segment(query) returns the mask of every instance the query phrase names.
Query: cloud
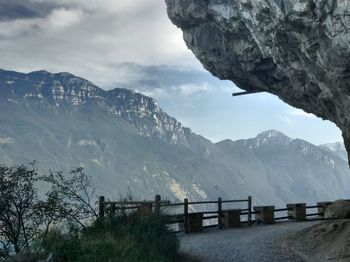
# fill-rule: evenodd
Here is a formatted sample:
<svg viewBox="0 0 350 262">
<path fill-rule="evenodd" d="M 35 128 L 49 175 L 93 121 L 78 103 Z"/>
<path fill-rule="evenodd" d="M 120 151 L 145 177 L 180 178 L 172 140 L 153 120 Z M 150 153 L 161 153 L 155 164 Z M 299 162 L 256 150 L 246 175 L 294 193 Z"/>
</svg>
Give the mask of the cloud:
<svg viewBox="0 0 350 262">
<path fill-rule="evenodd" d="M 285 115 L 278 115 L 278 119 L 284 123 L 290 125 L 292 125 L 293 121 L 292 120 L 289 116 Z"/>
<path fill-rule="evenodd" d="M 170 92 L 167 90 L 163 88 L 153 88 L 155 89 L 141 90 L 136 89 L 135 91 L 139 92 L 147 96 L 157 99 L 160 99 L 171 96 L 170 95 Z"/>
<path fill-rule="evenodd" d="M 110 88 L 118 87 L 122 87 L 134 90 L 157 99 L 170 98 L 173 100 L 178 98 L 184 101 L 185 98 L 190 100 L 196 98 L 200 99 L 203 95 L 220 89 L 221 92 L 226 93 L 228 97 L 232 97 L 230 93 L 234 90 L 234 85 L 229 81 L 220 80 L 214 77 L 210 73 L 197 70 L 184 69 L 178 66 L 160 65 L 152 65 L 148 66 L 132 63 L 123 63 L 114 65 L 113 66 L 117 72 L 119 81 L 111 85 Z"/>
<path fill-rule="evenodd" d="M 10 0 L 0 0 L 0 21 L 7 21 L 19 19 L 30 19 L 42 17 L 49 13 L 52 7 L 48 1 L 39 4 L 32 1 L 14 0 L 8 1 Z"/>
<path fill-rule="evenodd" d="M 310 113 L 306 113 L 306 112 L 300 109 L 292 109 L 289 113 L 290 115 L 295 116 L 310 118 L 316 118 L 316 116 L 315 115 Z"/>
<path fill-rule="evenodd" d="M 53 10 L 49 17 L 48 16 L 47 21 L 49 25 L 54 27 L 61 28 L 69 27 L 75 24 L 78 24 L 82 16 L 82 11 L 80 10 L 71 10 L 63 8 L 59 8 L 61 9 L 57 9 Z"/>
<path fill-rule="evenodd" d="M 39 38 L 43 35 L 52 35 L 59 32 L 58 31 L 67 27 L 69 27 L 79 23 L 81 19 L 82 15 L 82 10 L 72 9 L 60 8 L 58 9 L 53 9 L 51 13 L 45 17 L 41 18 L 20 18 L 13 20 L 0 22 L 0 36 L 5 42 L 3 43 L 4 48 L 12 49 L 10 48 L 20 48 L 16 41 L 23 39 L 30 39 L 35 41 L 35 37 Z M 11 43 L 15 45 L 11 47 L 4 45 L 4 43 L 9 44 Z M 37 43 L 38 48 L 43 45 L 42 43 Z"/>
<path fill-rule="evenodd" d="M 176 88 L 177 89 L 184 95 L 186 96 L 193 95 L 199 93 L 207 92 L 212 90 L 212 87 L 207 83 L 198 83 L 200 84 L 194 83 L 189 83 L 187 84 L 181 85 Z"/>
<path fill-rule="evenodd" d="M 127 75 L 114 65 L 132 62 L 147 66 L 158 65 L 166 65 L 177 66 L 186 69 L 194 69 L 203 70 L 201 65 L 194 56 L 187 48 L 182 38 L 182 32 L 173 25 L 167 17 L 165 2 L 161 0 L 88 0 L 36 0 L 24 1 L 16 0 L 10 1 L 0 0 L 0 3 L 6 3 L 6 10 L 13 9 L 12 15 L 0 21 L 0 68 L 26 72 L 43 69 L 53 72 L 67 71 L 91 80 L 101 86 L 110 86 L 114 83 L 126 81 Z M 19 10 L 18 6 L 27 10 L 33 10 L 34 13 L 30 14 Z"/>
</svg>

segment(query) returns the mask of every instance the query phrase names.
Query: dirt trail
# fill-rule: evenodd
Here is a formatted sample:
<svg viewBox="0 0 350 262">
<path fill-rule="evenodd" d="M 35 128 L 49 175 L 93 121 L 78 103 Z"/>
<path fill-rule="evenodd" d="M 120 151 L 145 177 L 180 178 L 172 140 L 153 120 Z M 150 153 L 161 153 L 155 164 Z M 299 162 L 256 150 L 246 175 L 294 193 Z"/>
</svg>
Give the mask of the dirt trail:
<svg viewBox="0 0 350 262">
<path fill-rule="evenodd" d="M 293 233 L 318 223 L 320 221 L 306 222 L 282 222 L 271 225 L 255 225 L 250 227 L 246 227 L 234 229 L 228 229 L 220 230 L 216 229 L 206 230 L 204 232 L 180 236 L 181 247 L 180 250 L 185 253 L 201 257 L 203 262 L 228 262 L 232 261 L 237 262 L 260 262 L 283 261 L 300 262 L 304 261 L 300 256 L 295 253 L 282 241 L 288 234 Z"/>
</svg>

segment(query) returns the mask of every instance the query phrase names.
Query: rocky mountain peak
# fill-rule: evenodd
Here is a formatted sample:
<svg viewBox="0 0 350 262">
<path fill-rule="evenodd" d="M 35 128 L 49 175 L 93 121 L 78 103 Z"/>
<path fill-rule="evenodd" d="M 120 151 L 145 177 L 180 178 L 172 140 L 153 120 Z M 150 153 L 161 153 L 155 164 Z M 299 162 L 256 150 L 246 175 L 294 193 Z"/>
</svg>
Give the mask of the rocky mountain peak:
<svg viewBox="0 0 350 262">
<path fill-rule="evenodd" d="M 143 136 L 150 137 L 156 136 L 157 137 L 161 137 L 172 144 L 179 144 L 188 145 L 185 131 L 180 122 L 166 114 L 158 105 L 155 100 L 139 93 L 132 92 L 129 90 L 117 88 L 108 92 L 113 102 L 113 109 L 115 113 L 134 125 L 139 130 Z"/>
<path fill-rule="evenodd" d="M 256 142 L 257 146 L 260 146 L 264 144 L 281 144 L 285 145 L 290 143 L 291 141 L 292 143 L 292 139 L 287 136 L 281 132 L 276 130 L 267 130 L 269 131 L 265 131 L 257 135 L 258 136 L 254 139 Z"/>
<path fill-rule="evenodd" d="M 319 146 L 322 148 L 328 150 L 333 153 L 337 155 L 346 161 L 348 161 L 347 155 L 347 151 L 346 150 L 343 142 L 336 142 L 332 143 L 329 143 L 321 145 Z"/>
<path fill-rule="evenodd" d="M 93 105 L 111 114 L 115 117 L 121 118 L 137 129 L 144 137 L 157 137 L 172 144 L 188 144 L 184 129 L 180 123 L 175 119 L 166 114 L 157 104 L 155 100 L 151 98 L 127 89 L 117 88 L 107 91 L 100 88 L 89 81 L 66 72 L 53 74 L 43 70 L 24 74 L 10 71 L 0 70 L 0 100 L 11 102 L 25 103 L 29 106 L 37 107 L 38 104 L 45 104 L 51 107 L 55 110 L 78 110 L 83 106 L 88 107 Z"/>
<path fill-rule="evenodd" d="M 332 143 L 329 143 L 321 145 L 321 147 L 326 147 L 330 149 L 330 150 L 334 152 L 336 151 L 345 150 L 345 147 L 343 142 L 336 142 Z"/>
<path fill-rule="evenodd" d="M 275 130 L 271 129 L 273 130 L 268 130 L 261 133 L 257 135 L 257 138 L 263 139 L 280 138 L 291 139 L 288 137 L 283 133 L 279 131 Z"/>
<path fill-rule="evenodd" d="M 236 140 L 238 141 L 233 141 L 228 139 L 217 143 L 216 145 L 226 147 L 230 147 L 240 145 L 238 146 L 244 148 L 245 151 L 246 149 L 253 150 L 260 150 L 267 147 L 271 148 L 272 147 L 289 146 L 294 140 L 290 138 L 281 132 L 276 130 L 268 130 L 258 134 L 255 138 Z"/>
<path fill-rule="evenodd" d="M 101 94 L 103 90 L 94 85 L 90 82 L 84 79 L 80 78 L 68 73 L 61 73 L 53 74 L 44 70 L 36 71 L 26 74 L 3 70 L 0 74 L 0 81 L 2 98 L 5 98 L 14 100 L 23 99 L 27 101 L 33 100 L 40 100 L 56 107 L 71 105 L 76 106 L 87 103 L 89 99 L 101 98 Z"/>
</svg>

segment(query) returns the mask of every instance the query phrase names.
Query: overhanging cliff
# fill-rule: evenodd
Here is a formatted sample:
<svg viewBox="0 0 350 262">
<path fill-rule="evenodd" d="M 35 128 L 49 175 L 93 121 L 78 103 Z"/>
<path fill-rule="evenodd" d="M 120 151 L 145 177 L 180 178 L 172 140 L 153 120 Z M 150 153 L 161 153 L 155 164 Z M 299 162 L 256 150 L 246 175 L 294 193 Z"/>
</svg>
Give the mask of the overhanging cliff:
<svg viewBox="0 0 350 262">
<path fill-rule="evenodd" d="M 207 70 L 219 78 L 233 81 L 240 88 L 250 91 L 265 91 L 276 95 L 288 104 L 302 109 L 317 116 L 334 122 L 342 131 L 345 144 L 349 153 L 350 151 L 350 2 L 346 0 L 166 0 L 169 16 L 173 23 L 182 29 L 186 43 Z"/>
</svg>

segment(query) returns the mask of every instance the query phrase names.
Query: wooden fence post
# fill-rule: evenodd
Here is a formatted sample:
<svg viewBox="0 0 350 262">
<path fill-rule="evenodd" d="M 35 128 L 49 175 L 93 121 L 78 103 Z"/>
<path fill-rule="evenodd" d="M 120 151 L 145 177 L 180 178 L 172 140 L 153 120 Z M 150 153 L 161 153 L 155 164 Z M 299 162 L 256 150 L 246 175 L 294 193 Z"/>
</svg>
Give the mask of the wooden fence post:
<svg viewBox="0 0 350 262">
<path fill-rule="evenodd" d="M 220 196 L 218 199 L 218 225 L 219 229 L 222 229 L 223 225 L 222 220 L 222 199 Z"/>
<path fill-rule="evenodd" d="M 111 217 L 115 216 L 116 210 L 116 206 L 114 203 L 112 206 L 111 204 L 110 211 L 110 216 L 113 216 Z"/>
<path fill-rule="evenodd" d="M 184 231 L 186 234 L 189 233 L 189 224 L 188 209 L 188 200 L 186 197 L 184 200 Z"/>
<path fill-rule="evenodd" d="M 252 197 L 250 196 L 248 196 L 248 225 L 252 225 Z"/>
<path fill-rule="evenodd" d="M 160 214 L 160 205 L 161 197 L 160 195 L 156 195 L 155 197 L 154 206 L 154 212 L 156 216 L 159 216 Z"/>
<path fill-rule="evenodd" d="M 100 196 L 98 202 L 99 214 L 98 212 L 99 216 L 100 219 L 104 217 L 105 205 L 105 198 L 104 196 Z"/>
</svg>

